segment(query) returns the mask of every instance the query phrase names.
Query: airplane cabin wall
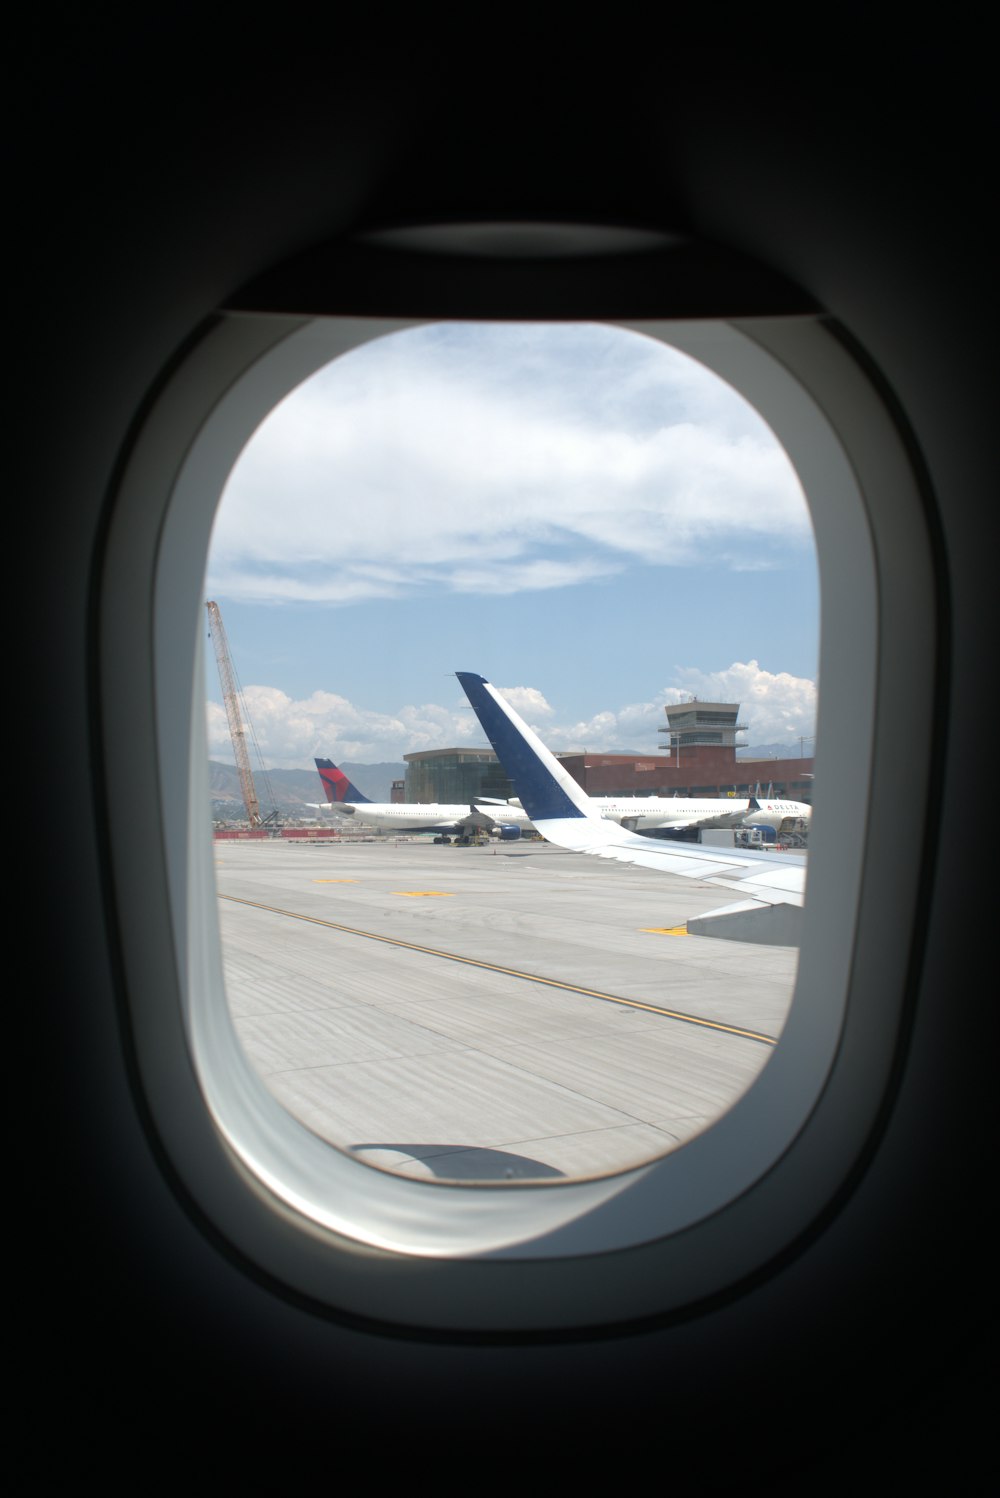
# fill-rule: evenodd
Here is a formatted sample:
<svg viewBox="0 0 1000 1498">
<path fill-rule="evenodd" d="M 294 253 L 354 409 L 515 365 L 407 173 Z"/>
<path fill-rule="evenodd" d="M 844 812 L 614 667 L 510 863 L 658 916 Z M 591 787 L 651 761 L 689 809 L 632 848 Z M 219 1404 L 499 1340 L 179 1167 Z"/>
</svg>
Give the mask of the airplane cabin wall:
<svg viewBox="0 0 1000 1498">
<path fill-rule="evenodd" d="M 431 39 L 394 53 L 275 31 L 267 64 L 240 45 L 212 48 L 182 14 L 140 31 L 77 18 L 25 50 L 25 205 L 16 223 L 23 259 L 13 296 L 28 317 L 15 364 L 26 400 L 11 439 L 23 463 L 28 675 L 34 698 L 27 752 L 41 755 L 50 804 L 32 830 L 32 896 L 43 916 L 15 1002 L 30 1012 L 29 1046 L 7 1058 L 23 1092 L 13 1145 L 29 1140 L 26 1189 L 16 1216 L 30 1271 L 31 1375 L 26 1426 L 39 1472 L 120 1480 L 135 1469 L 222 1477 L 255 1461 L 258 1473 L 324 1471 L 343 1480 L 347 1452 L 372 1439 L 370 1473 L 411 1449 L 414 1472 L 473 1454 L 486 1468 L 521 1463 L 536 1436 L 565 1464 L 652 1449 L 661 1477 L 767 1471 L 772 1492 L 798 1468 L 845 1475 L 874 1438 L 866 1473 L 962 1469 L 973 1446 L 949 1447 L 979 1395 L 974 1364 L 983 1250 L 980 931 L 970 912 L 986 856 L 961 813 L 960 794 L 982 775 L 983 654 L 989 461 L 983 316 L 991 301 L 977 194 L 957 190 L 956 161 L 974 184 L 978 145 L 973 86 L 956 105 L 948 49 L 872 49 L 860 60 L 845 37 L 823 57 L 806 44 L 676 47 L 641 61 L 642 38 L 612 39 L 573 57 L 543 50 L 534 69 L 518 53 L 454 58 Z M 911 1026 L 895 1093 L 863 1170 L 787 1263 L 689 1319 L 564 1342 L 421 1338 L 323 1317 L 237 1263 L 210 1223 L 194 1219 L 142 1116 L 117 989 L 114 904 L 106 867 L 93 642 L 97 558 L 117 468 L 134 422 L 175 354 L 232 291 L 276 262 L 361 220 L 466 211 L 607 216 L 688 229 L 765 261 L 822 301 L 888 383 L 926 472 L 948 605 L 939 659 L 912 688 L 939 692 L 938 784 L 929 822 L 926 920 L 915 955 Z M 149 900 L 161 895 L 159 871 L 149 868 Z"/>
</svg>

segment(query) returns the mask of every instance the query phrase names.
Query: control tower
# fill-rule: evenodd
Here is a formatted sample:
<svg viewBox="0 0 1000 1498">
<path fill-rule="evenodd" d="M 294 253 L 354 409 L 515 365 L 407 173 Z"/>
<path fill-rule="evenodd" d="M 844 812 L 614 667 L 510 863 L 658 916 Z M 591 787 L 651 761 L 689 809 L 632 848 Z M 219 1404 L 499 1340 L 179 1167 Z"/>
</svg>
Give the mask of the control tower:
<svg viewBox="0 0 1000 1498">
<path fill-rule="evenodd" d="M 746 731 L 747 725 L 738 723 L 740 703 L 703 702 L 696 698 L 690 701 L 666 708 L 668 726 L 657 731 L 668 738 L 664 748 L 672 768 L 701 768 L 734 766 L 738 734 Z"/>
</svg>

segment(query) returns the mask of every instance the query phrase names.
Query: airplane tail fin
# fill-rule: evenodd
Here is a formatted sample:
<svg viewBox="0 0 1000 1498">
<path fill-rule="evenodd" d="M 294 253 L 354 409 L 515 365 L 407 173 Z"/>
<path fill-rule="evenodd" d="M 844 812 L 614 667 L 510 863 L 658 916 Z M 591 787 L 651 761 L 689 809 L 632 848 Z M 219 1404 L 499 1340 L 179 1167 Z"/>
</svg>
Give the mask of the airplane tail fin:
<svg viewBox="0 0 1000 1498">
<path fill-rule="evenodd" d="M 327 803 L 348 803 L 367 804 L 371 800 L 361 793 L 340 769 L 335 766 L 330 759 L 315 758 L 315 764 L 321 780 Z"/>
<path fill-rule="evenodd" d="M 518 798 L 531 821 L 577 818 L 600 819 L 584 791 L 489 682 L 474 673 L 458 672 L 457 676 L 499 760 L 513 784 Z"/>
</svg>

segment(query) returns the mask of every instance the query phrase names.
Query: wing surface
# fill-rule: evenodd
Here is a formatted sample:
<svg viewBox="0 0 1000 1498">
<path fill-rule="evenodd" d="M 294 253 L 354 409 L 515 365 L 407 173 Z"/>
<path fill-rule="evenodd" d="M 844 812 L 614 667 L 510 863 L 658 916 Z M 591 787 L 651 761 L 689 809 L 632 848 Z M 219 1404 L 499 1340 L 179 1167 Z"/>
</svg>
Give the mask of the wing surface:
<svg viewBox="0 0 1000 1498">
<path fill-rule="evenodd" d="M 764 853 L 741 849 L 715 849 L 695 844 L 680 844 L 654 840 L 632 832 L 604 819 L 597 821 L 584 817 L 534 820 L 538 830 L 548 840 L 571 851 L 584 853 L 737 889 L 746 897 L 769 903 L 803 904 L 806 868 L 800 856 Z"/>
<path fill-rule="evenodd" d="M 649 823 L 649 830 L 682 831 L 705 828 L 719 829 L 742 827 L 748 814 L 746 802 L 741 802 L 739 810 L 700 815 L 693 813 L 680 817 L 661 817 L 656 810 L 627 813 L 621 817 L 620 824 L 630 830 L 636 830 L 629 825 L 635 820 Z"/>
<path fill-rule="evenodd" d="M 740 849 L 719 849 L 653 841 L 601 817 L 588 796 L 488 681 L 472 673 L 458 672 L 457 677 L 533 825 L 549 842 L 576 852 L 660 870 L 738 891 L 744 899 L 763 905 L 803 905 L 807 870 L 800 856 Z"/>
</svg>

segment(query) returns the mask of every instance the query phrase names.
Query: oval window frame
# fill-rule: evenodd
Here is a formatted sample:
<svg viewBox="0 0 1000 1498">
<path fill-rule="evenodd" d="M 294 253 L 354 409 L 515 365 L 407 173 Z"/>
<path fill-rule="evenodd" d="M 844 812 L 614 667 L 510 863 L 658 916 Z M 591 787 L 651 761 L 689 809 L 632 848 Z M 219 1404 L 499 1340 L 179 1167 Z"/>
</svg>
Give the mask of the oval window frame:
<svg viewBox="0 0 1000 1498">
<path fill-rule="evenodd" d="M 224 1000 L 209 825 L 204 713 L 203 571 L 215 506 L 237 454 L 263 417 L 295 384 L 362 341 L 438 319 L 312 318 L 227 312 L 205 328 L 151 399 L 121 471 L 101 571 L 99 671 L 110 852 L 120 918 L 126 1025 L 138 1097 L 165 1169 L 186 1201 L 250 1268 L 335 1315 L 421 1327 L 522 1332 L 676 1314 L 761 1271 L 826 1210 L 855 1170 L 886 1101 L 908 991 L 927 807 L 933 701 L 925 666 L 935 658 L 937 614 L 933 560 L 919 485 L 893 414 L 837 330 L 819 316 L 710 320 L 599 319 L 668 342 L 702 362 L 741 392 L 768 422 L 798 471 L 812 511 L 821 577 L 820 713 L 809 882 L 796 993 L 780 1044 L 758 1080 L 726 1115 L 680 1150 L 615 1177 L 553 1185 L 473 1186 L 414 1181 L 376 1171 L 319 1140 L 281 1108 L 243 1058 Z M 136 777 L 136 763 L 157 767 L 154 776 Z"/>
</svg>

